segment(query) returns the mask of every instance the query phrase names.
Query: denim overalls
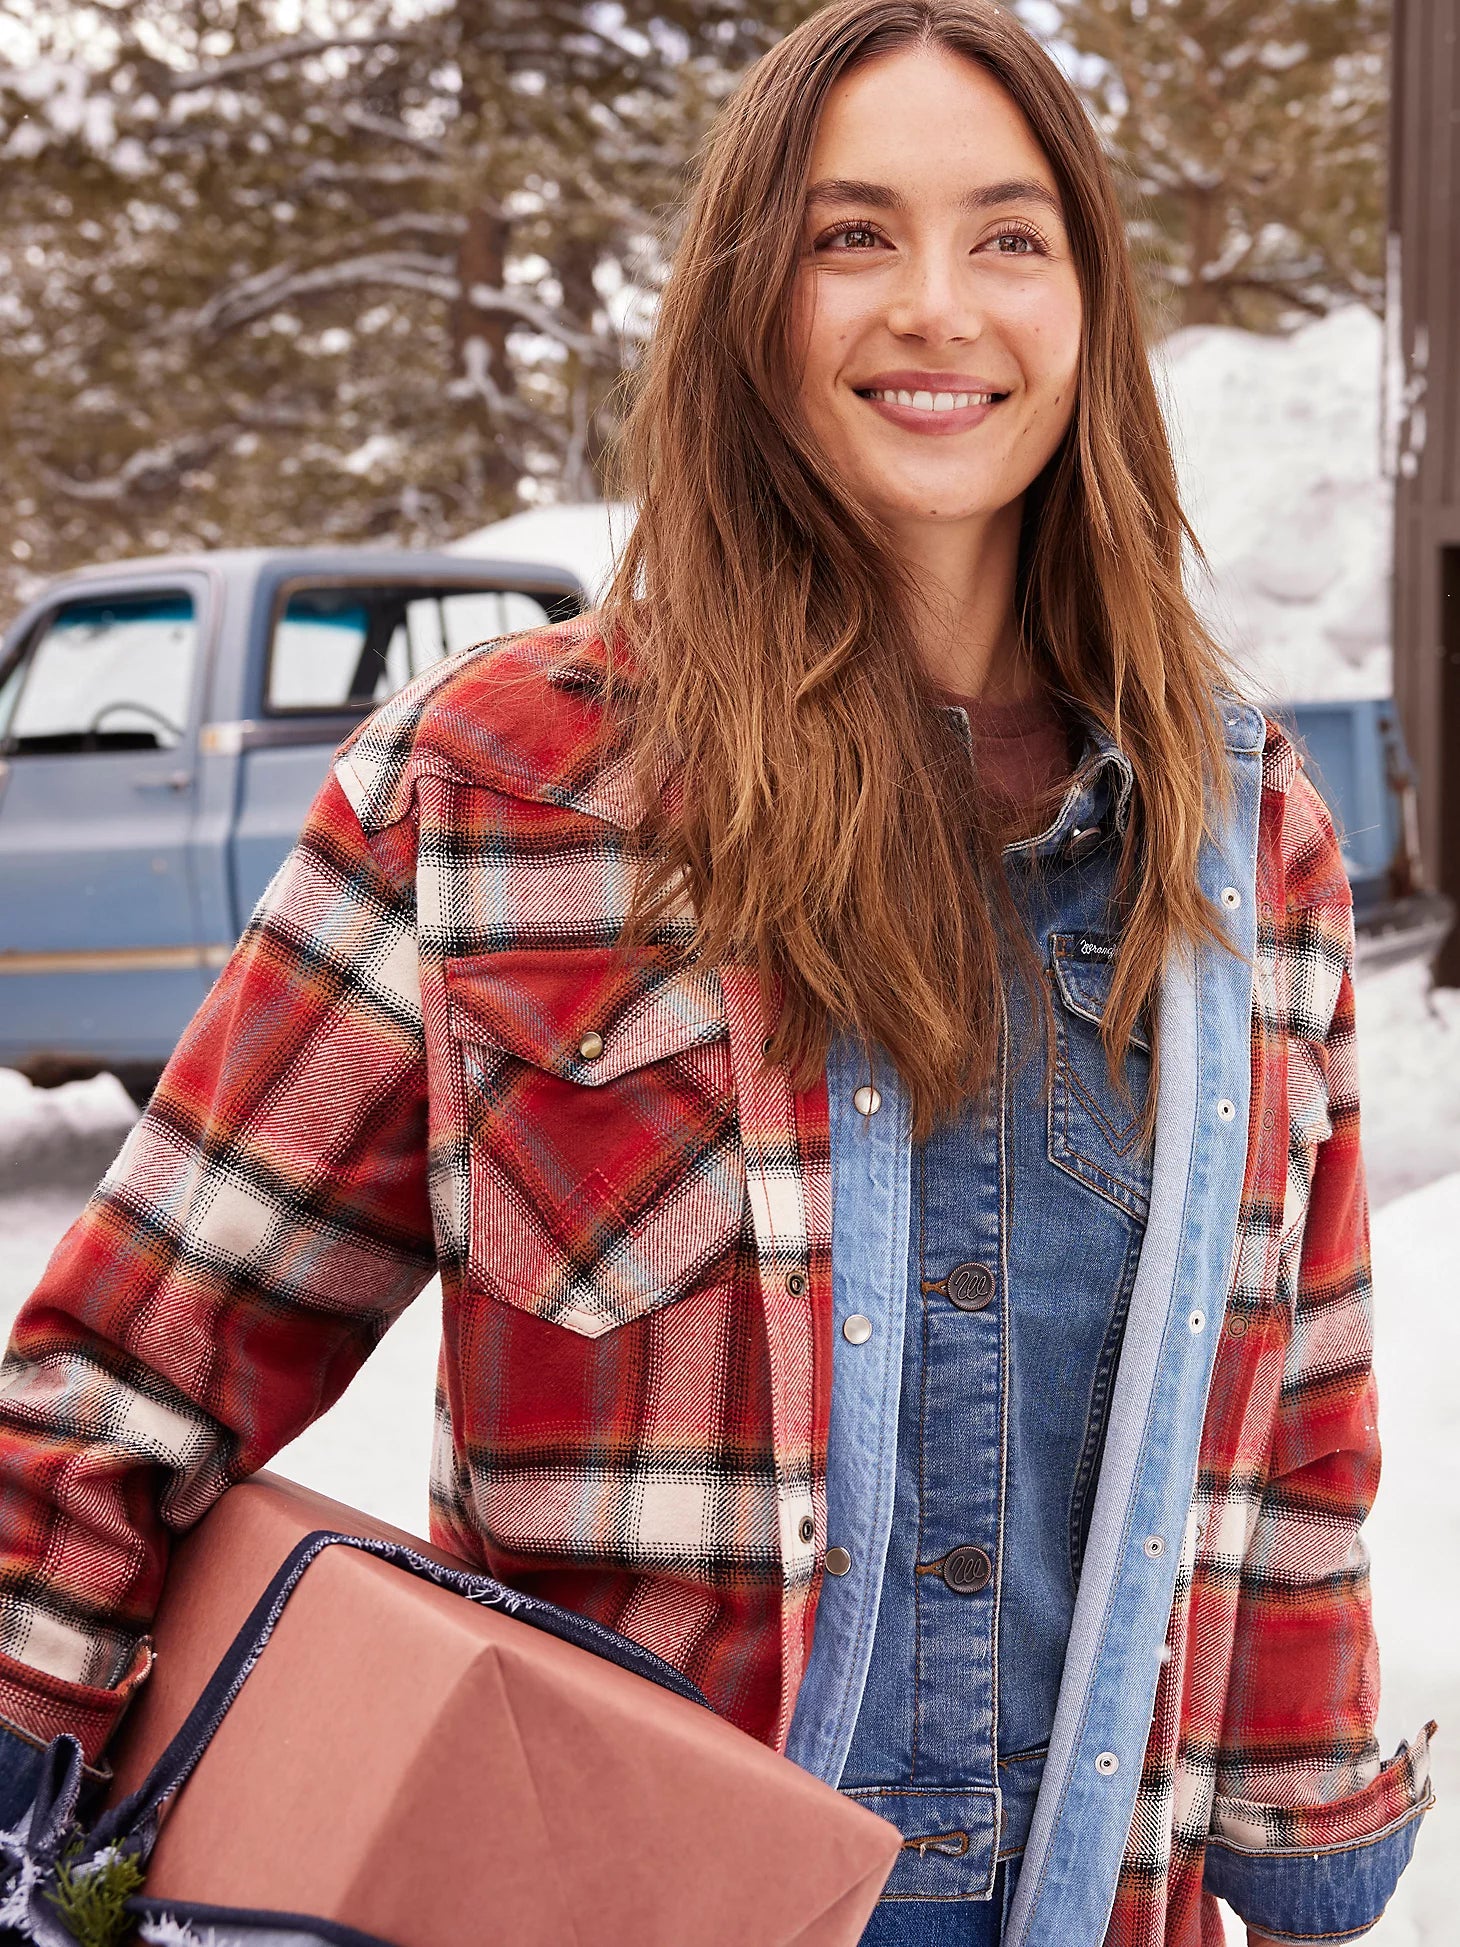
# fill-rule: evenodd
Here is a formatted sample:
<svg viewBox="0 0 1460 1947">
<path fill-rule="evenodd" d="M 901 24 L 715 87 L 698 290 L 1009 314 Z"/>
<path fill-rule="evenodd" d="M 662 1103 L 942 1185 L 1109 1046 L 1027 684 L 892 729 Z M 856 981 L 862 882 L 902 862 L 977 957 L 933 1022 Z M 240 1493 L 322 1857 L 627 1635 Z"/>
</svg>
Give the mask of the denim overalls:
<svg viewBox="0 0 1460 1947">
<path fill-rule="evenodd" d="M 1127 760 L 1110 748 L 1089 752 L 1055 822 L 1038 838 L 1005 850 L 1011 885 L 1050 983 L 1057 1035 L 1053 1077 L 1047 1077 L 1042 1028 L 1017 982 L 1011 984 L 996 1096 L 937 1132 L 914 1153 L 893 1514 L 868 1677 L 839 1785 L 901 1828 L 906 1844 L 863 1941 L 965 1947 L 996 1943 L 1032 1812 L 1054 1715 L 1113 1379 L 1146 1213 L 1150 1163 L 1138 1133 L 1150 1070 L 1145 1037 L 1126 1053 L 1127 1103 L 1109 1077 L 1099 1030 L 1115 952 L 1110 905 L 1118 829 L 1130 792 Z M 801 1698 L 813 1709 L 817 1683 L 815 1643 Z"/>
</svg>

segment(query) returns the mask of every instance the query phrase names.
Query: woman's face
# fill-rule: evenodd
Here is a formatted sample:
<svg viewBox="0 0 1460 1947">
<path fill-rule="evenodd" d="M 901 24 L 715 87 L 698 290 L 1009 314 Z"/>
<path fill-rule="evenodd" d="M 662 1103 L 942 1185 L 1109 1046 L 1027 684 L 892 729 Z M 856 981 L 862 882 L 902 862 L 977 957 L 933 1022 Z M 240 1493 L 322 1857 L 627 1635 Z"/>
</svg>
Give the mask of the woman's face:
<svg viewBox="0 0 1460 1947">
<path fill-rule="evenodd" d="M 976 523 L 1016 502 L 1055 452 L 1073 414 L 1082 319 L 1081 299 L 1053 173 L 1018 107 L 983 67 L 943 49 L 923 46 L 878 57 L 839 80 L 828 96 L 811 158 L 793 322 L 803 408 L 814 437 L 840 482 L 898 532 L 912 523 Z"/>
</svg>

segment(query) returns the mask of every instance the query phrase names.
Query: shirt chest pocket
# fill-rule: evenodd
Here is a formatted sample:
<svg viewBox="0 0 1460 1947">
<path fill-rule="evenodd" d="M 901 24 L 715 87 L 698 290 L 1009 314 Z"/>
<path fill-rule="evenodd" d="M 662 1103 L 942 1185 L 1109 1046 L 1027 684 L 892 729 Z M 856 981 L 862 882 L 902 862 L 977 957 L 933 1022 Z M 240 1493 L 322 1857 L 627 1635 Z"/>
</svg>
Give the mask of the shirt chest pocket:
<svg viewBox="0 0 1460 1947">
<path fill-rule="evenodd" d="M 1055 1024 L 1056 1052 L 1048 1105 L 1048 1152 L 1050 1161 L 1125 1211 L 1144 1220 L 1148 1211 L 1151 1169 L 1149 1146 L 1142 1140 L 1142 1123 L 1150 1080 L 1150 1041 L 1139 1025 L 1124 1058 L 1124 1092 L 1111 1076 L 1100 1031 L 1110 994 L 1116 942 L 1086 933 L 1057 933 L 1051 936 L 1049 964 Z"/>
<path fill-rule="evenodd" d="M 525 949 L 471 956 L 447 963 L 448 1020 L 467 1126 L 468 1209 L 467 1276 L 475 1289 L 591 1339 L 642 1317 L 727 1272 L 741 1235 L 746 1193 L 721 992 L 713 971 L 669 966 L 651 949 Z"/>
</svg>

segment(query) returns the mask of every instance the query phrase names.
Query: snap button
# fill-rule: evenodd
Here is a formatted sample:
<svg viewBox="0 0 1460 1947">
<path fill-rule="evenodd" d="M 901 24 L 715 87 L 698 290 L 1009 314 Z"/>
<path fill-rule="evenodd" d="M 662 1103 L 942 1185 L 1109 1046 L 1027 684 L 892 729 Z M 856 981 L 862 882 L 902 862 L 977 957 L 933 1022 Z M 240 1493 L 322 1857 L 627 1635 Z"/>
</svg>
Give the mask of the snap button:
<svg viewBox="0 0 1460 1947">
<path fill-rule="evenodd" d="M 858 1313 L 848 1316 L 843 1325 L 842 1330 L 844 1339 L 852 1345 L 863 1345 L 870 1339 L 873 1333 L 873 1323 L 867 1316 Z"/>
<path fill-rule="evenodd" d="M 1104 1776 L 1111 1776 L 1119 1770 L 1119 1759 L 1115 1753 L 1107 1751 L 1097 1755 L 1094 1761 L 1097 1772 Z"/>
<path fill-rule="evenodd" d="M 589 1061 L 596 1060 L 603 1052 L 604 1044 L 602 1035 L 597 1030 L 591 1030 L 584 1034 L 578 1045 L 578 1052 L 581 1058 Z"/>
<path fill-rule="evenodd" d="M 1189 1330 L 1194 1334 L 1200 1333 L 1204 1328 L 1206 1321 L 1206 1313 L 1200 1308 L 1194 1308 L 1189 1315 L 1188 1322 Z"/>
<path fill-rule="evenodd" d="M 1229 909 L 1235 909 L 1241 906 L 1241 894 L 1235 887 L 1227 886 L 1222 889 L 1220 896 L 1223 905 Z"/>
<path fill-rule="evenodd" d="M 1145 1539 L 1143 1546 L 1145 1555 L 1152 1559 L 1158 1559 L 1164 1554 L 1165 1546 L 1164 1538 L 1159 1535 L 1150 1535 Z"/>
<path fill-rule="evenodd" d="M 875 1086 L 863 1085 L 856 1090 L 853 1097 L 854 1106 L 860 1115 L 867 1116 L 877 1113 L 881 1105 L 881 1096 Z"/>
<path fill-rule="evenodd" d="M 791 1272 L 786 1278 L 785 1282 L 787 1291 L 794 1296 L 800 1296 L 804 1294 L 807 1288 L 807 1281 L 804 1275 L 798 1272 Z"/>
<path fill-rule="evenodd" d="M 941 1573 L 946 1585 L 957 1594 L 977 1593 L 988 1584 L 993 1572 L 991 1559 L 984 1549 L 976 1545 L 959 1545 L 950 1551 L 943 1561 Z"/>
<path fill-rule="evenodd" d="M 1228 1098 L 1223 1098 L 1216 1104 L 1218 1116 L 1225 1121 L 1229 1121 L 1233 1119 L 1236 1113 L 1236 1104 Z"/>
<path fill-rule="evenodd" d="M 994 1273 L 988 1265 L 977 1262 L 968 1262 L 957 1265 L 948 1276 L 945 1285 L 948 1298 L 957 1308 L 967 1311 L 979 1311 L 987 1307 L 993 1298 L 996 1285 Z"/>
<path fill-rule="evenodd" d="M 1076 827 L 1071 833 L 1064 848 L 1067 859 L 1075 860 L 1085 857 L 1099 845 L 1104 835 L 1101 825 L 1082 828 Z"/>
<path fill-rule="evenodd" d="M 845 1548 L 834 1546 L 826 1550 L 823 1560 L 827 1573 L 839 1577 L 849 1572 L 851 1565 L 851 1556 Z"/>
<path fill-rule="evenodd" d="M 808 1515 L 802 1518 L 798 1528 L 799 1538 L 804 1542 L 809 1543 L 815 1538 L 814 1518 Z"/>
</svg>

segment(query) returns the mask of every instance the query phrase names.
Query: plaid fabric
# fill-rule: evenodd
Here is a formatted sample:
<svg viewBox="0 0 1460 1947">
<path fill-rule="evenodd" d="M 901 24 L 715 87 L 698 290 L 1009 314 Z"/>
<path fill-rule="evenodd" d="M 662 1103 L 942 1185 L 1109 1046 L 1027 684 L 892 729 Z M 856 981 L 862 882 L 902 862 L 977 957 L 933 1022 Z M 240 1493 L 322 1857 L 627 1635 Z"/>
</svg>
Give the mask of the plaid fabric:
<svg viewBox="0 0 1460 1947">
<path fill-rule="evenodd" d="M 1374 1733 L 1379 1685 L 1361 1526 L 1377 1487 L 1379 1457 L 1373 1377 L 1367 1206 L 1359 1141 L 1351 899 L 1331 822 L 1281 730 L 1270 726 L 1264 755 L 1257 883 L 1259 908 L 1252 1025 L 1252 1093 L 1245 1175 L 1231 1278 L 1148 1749 L 1108 1937 L 1109 1947 L 1222 1947 L 1222 1916 L 1201 1882 L 1208 1836 L 1255 1852 L 1333 1846 L 1369 1839 L 1428 1801 L 1427 1732 L 1382 1768 Z"/>
<path fill-rule="evenodd" d="M 682 1668 L 726 1717 L 781 1747 L 807 1652 L 820 1576 L 831 1365 L 830 1164 L 825 1086 L 799 1094 L 764 1059 L 767 1000 L 746 968 L 675 967 L 687 912 L 629 956 L 613 951 L 635 873 L 632 784 L 579 682 L 548 671 L 570 650 L 592 663 L 592 626 L 579 623 L 453 660 L 385 706 L 348 747 L 147 1110 L 19 1318 L 0 1378 L 0 1716 L 44 1736 L 68 1721 L 94 1753 L 119 1712 L 176 1533 L 325 1409 L 438 1263 L 446 1301 L 431 1515 L 433 1537 L 499 1578 L 614 1626 Z M 1265 757 L 1252 1043 L 1253 1113 L 1233 1282 L 1144 1776 L 1110 1930 L 1111 1947 L 1191 1947 L 1220 1938 L 1200 1881 L 1205 1842 L 1320 1845 L 1377 1832 L 1427 1791 L 1422 1745 L 1382 1771 L 1374 1744 L 1374 1655 L 1358 1526 L 1375 1486 L 1365 1209 L 1357 1140 L 1348 899 L 1331 826 L 1276 728 Z"/>
</svg>

